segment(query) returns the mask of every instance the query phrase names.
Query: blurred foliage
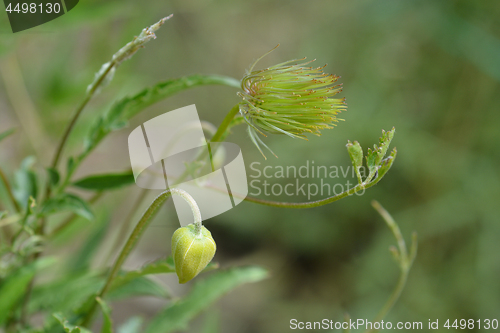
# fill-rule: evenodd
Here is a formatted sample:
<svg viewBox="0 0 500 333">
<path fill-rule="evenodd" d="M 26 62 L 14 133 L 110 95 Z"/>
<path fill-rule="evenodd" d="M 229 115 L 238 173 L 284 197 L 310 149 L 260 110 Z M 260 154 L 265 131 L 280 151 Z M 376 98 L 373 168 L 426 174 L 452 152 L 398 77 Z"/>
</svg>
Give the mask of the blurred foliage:
<svg viewBox="0 0 500 333">
<path fill-rule="evenodd" d="M 394 242 L 369 202 L 376 198 L 394 217 L 406 237 L 415 229 L 419 235 L 419 252 L 400 300 L 386 320 L 413 321 L 495 318 L 500 312 L 499 208 L 500 118 L 500 2 L 495 0 L 329 1 L 231 1 L 187 0 L 141 2 L 129 0 L 100 2 L 85 0 L 66 15 L 37 28 L 12 35 L 5 19 L 0 18 L 0 134 L 15 127 L 17 131 L 1 141 L 0 165 L 12 181 L 31 182 L 32 164 L 23 158 L 33 155 L 41 165 L 48 165 L 56 143 L 96 71 L 118 49 L 145 26 L 172 12 L 175 16 L 158 34 L 158 39 L 118 70 L 113 82 L 89 106 L 71 136 L 67 152 L 82 151 L 84 138 L 97 118 L 121 98 L 168 79 L 191 74 L 221 74 L 240 79 L 252 61 L 279 43 L 280 47 L 261 62 L 263 67 L 299 57 L 317 58 L 318 65 L 329 63 L 325 71 L 342 76 L 348 109 L 339 116 L 347 121 L 306 142 L 279 136 L 268 137 L 266 142 L 280 158 L 263 160 L 242 129 L 236 127 L 228 140 L 242 146 L 248 175 L 255 175 L 249 163 L 259 161 L 261 171 L 265 166 L 306 164 L 347 166 L 351 165 L 344 147 L 348 140 L 357 140 L 364 148 L 376 140 L 382 127 L 398 129 L 392 145 L 398 146 L 398 158 L 389 174 L 375 187 L 331 205 L 305 210 L 289 210 L 259 206 L 248 201 L 206 223 L 219 247 L 215 259 L 223 266 L 245 263 L 263 265 L 272 272 L 272 278 L 258 285 L 239 289 L 221 301 L 218 323 L 221 332 L 288 332 L 290 319 L 312 321 L 327 318 L 341 321 L 346 310 L 354 318 L 373 318 L 395 285 L 398 272 L 386 248 Z M 130 126 L 110 135 L 89 157 L 75 175 L 75 179 L 129 169 L 126 141 L 128 130 L 157 115 L 190 104 L 196 104 L 201 118 L 217 125 L 238 99 L 235 88 L 212 86 L 189 90 L 152 106 L 130 120 Z M 109 215 L 107 233 L 91 266 L 102 269 L 111 263 L 105 258 L 117 254 L 111 246 L 139 192 L 134 187 L 120 188 L 106 196 L 93 207 L 96 218 Z M 146 234 L 128 265 L 134 268 L 164 255 L 177 224 L 173 206 L 167 206 Z M 102 225 L 79 219 L 51 242 L 46 252 L 70 260 L 90 234 L 95 234 Z M 129 301 L 113 312 L 114 326 L 133 333 L 141 319 L 129 319 L 141 304 L 141 316 L 151 318 L 166 302 L 140 298 Z M 15 211 L 4 188 L 0 186 L 1 210 Z M 203 331 L 206 320 L 194 321 L 189 331 Z M 308 198 L 282 196 L 273 200 L 304 201 Z M 27 278 L 34 267 L 12 273 Z M 42 276 L 57 276 L 62 268 L 55 268 Z M 56 227 L 64 217 L 55 216 L 49 227 Z M 16 193 L 16 197 L 29 198 L 29 193 Z M 274 183 L 288 180 L 269 179 Z M 146 208 L 142 205 L 135 216 Z"/>
</svg>

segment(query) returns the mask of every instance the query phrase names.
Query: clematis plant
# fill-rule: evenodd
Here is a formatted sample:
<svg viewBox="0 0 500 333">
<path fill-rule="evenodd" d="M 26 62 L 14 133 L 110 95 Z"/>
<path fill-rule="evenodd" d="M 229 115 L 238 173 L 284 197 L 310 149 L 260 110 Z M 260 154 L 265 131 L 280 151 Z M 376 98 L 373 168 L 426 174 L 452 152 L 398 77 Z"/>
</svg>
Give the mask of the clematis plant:
<svg viewBox="0 0 500 333">
<path fill-rule="evenodd" d="M 176 273 L 181 284 L 195 279 L 193 291 L 184 300 L 167 305 L 141 332 L 164 332 L 184 328 L 192 317 L 229 290 L 244 283 L 260 281 L 268 276 L 267 270 L 259 267 L 238 267 L 218 271 L 200 279 L 198 274 L 217 268 L 217 264 L 210 264 L 216 252 L 216 245 L 209 230 L 202 225 L 202 218 L 196 202 L 187 192 L 174 188 L 162 192 L 151 203 L 130 232 L 129 228 L 148 193 L 145 189 L 131 207 L 131 212 L 121 226 L 114 246 L 110 246 L 109 260 L 122 243 L 121 249 L 108 270 L 90 268 L 90 256 L 100 248 L 99 240 L 104 236 L 106 229 L 100 227 L 85 243 L 80 253 L 73 257 L 76 264 L 72 270 L 56 269 L 65 275 L 52 274 L 57 280 L 46 282 L 34 282 L 39 269 L 55 263 L 43 253 L 45 245 L 74 223 L 78 216 L 90 220 L 97 220 L 90 207 L 97 202 L 102 194 L 118 187 L 133 184 L 132 172 L 90 175 L 80 179 L 73 179 L 74 174 L 84 161 L 107 135 L 126 126 L 129 120 L 154 103 L 195 86 L 216 84 L 243 89 L 237 94 L 243 99 L 231 109 L 217 129 L 210 124 L 206 126 L 213 142 L 223 142 L 231 129 L 245 122 L 251 139 L 263 155 L 261 146 L 268 148 L 259 137 L 269 134 L 283 134 L 292 138 L 307 139 L 308 134 L 320 135 L 322 130 L 333 128 L 340 119 L 336 116 L 346 109 L 345 98 L 334 98 L 342 89 L 337 76 L 323 72 L 324 67 L 310 67 L 311 61 L 301 59 L 288 61 L 260 70 L 254 70 L 258 62 L 272 50 L 255 61 L 241 81 L 220 75 L 191 75 L 164 81 L 117 101 L 108 111 L 98 117 L 85 139 L 82 151 L 69 154 L 65 169 L 61 168 L 63 153 L 75 125 L 91 99 L 112 80 L 114 71 L 155 36 L 154 32 L 172 16 L 168 16 L 146 29 L 117 52 L 97 73 L 67 126 L 57 147 L 50 168 L 33 168 L 33 159 L 27 158 L 15 175 L 16 189 L 0 167 L 0 177 L 8 202 L 0 212 L 0 332 L 89 332 L 98 309 L 103 310 L 103 332 L 113 332 L 107 297 L 112 293 L 124 295 L 137 290 L 137 286 L 146 275 Z M 181 196 L 193 209 L 193 223 L 177 230 L 172 237 L 171 257 L 150 263 L 138 270 L 125 271 L 123 265 L 161 207 L 173 195 Z M 358 184 L 342 193 L 313 202 L 277 202 L 247 196 L 244 200 L 264 205 L 282 208 L 313 208 L 334 202 L 377 184 L 393 165 L 397 150 L 388 151 L 395 129 L 383 133 L 378 144 L 365 153 L 358 142 L 348 142 L 347 149 L 358 179 Z M 386 211 L 377 206 L 398 239 L 398 251 L 394 251 L 402 272 L 400 280 L 394 292 L 377 318 L 383 318 L 399 296 L 416 253 L 416 239 L 412 251 L 407 251 L 399 231 Z M 67 189 L 71 187 L 84 191 L 93 191 L 94 195 L 87 201 Z M 47 314 L 43 327 L 33 328 L 30 317 L 40 318 L 40 313 Z M 45 179 L 45 195 L 40 195 L 37 190 L 41 179 Z M 63 220 L 53 219 L 54 213 L 73 213 Z M 0 133 L 0 140 L 12 134 L 12 130 Z M 365 163 L 369 175 L 360 174 Z M 37 170 L 48 171 L 41 176 Z M 178 182 L 188 175 L 180 175 Z"/>
</svg>

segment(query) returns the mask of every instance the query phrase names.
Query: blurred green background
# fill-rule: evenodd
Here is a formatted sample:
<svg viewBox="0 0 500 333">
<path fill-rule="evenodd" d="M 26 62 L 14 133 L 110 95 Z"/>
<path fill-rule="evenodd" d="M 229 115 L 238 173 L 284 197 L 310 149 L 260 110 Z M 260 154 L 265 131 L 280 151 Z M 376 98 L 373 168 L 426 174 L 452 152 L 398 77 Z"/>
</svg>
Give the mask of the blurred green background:
<svg viewBox="0 0 500 333">
<path fill-rule="evenodd" d="M 500 319 L 500 210 L 499 135 L 500 117 L 500 2 L 459 0 L 385 1 L 365 0 L 337 1 L 217 1 L 204 0 L 148 1 L 105 1 L 81 0 L 76 8 L 53 22 L 12 35 L 5 13 L 0 15 L 0 132 L 15 126 L 19 130 L 1 144 L 0 164 L 11 176 L 26 155 L 35 155 L 41 168 L 49 163 L 66 124 L 101 64 L 143 28 L 174 12 L 174 17 L 157 32 L 157 38 L 119 68 L 113 81 L 88 107 L 71 137 L 67 155 L 81 150 L 83 137 L 94 120 L 117 99 L 168 78 L 197 73 L 227 75 L 240 79 L 253 61 L 280 42 L 281 46 L 259 63 L 258 68 L 305 56 L 321 65 L 328 63 L 324 71 L 340 75 L 349 109 L 340 116 L 346 121 L 307 142 L 276 135 L 264 139 L 279 157 L 264 160 L 249 139 L 242 124 L 227 140 L 241 146 L 247 166 L 258 160 L 261 169 L 268 165 L 301 166 L 308 160 L 318 165 L 349 167 L 350 161 L 344 146 L 348 140 L 358 140 L 365 149 L 377 142 L 382 129 L 397 128 L 392 145 L 398 147 L 398 158 L 384 180 L 361 196 L 353 196 L 320 208 L 301 210 L 270 208 L 247 202 L 205 223 L 219 245 L 215 259 L 222 267 L 251 263 L 267 267 L 273 276 L 262 283 L 244 286 L 228 295 L 191 325 L 189 332 L 200 331 L 207 317 L 213 317 L 221 332 L 288 332 L 290 318 L 302 321 L 341 320 L 346 311 L 354 318 L 372 319 L 385 302 L 397 280 L 398 270 L 387 248 L 395 242 L 388 228 L 369 203 L 376 198 L 394 217 L 407 240 L 414 229 L 419 234 L 419 253 L 400 301 L 386 319 L 392 321 L 419 321 L 455 319 Z M 77 176 L 129 169 L 127 138 L 130 129 L 155 116 L 186 105 L 196 104 L 200 117 L 218 126 L 229 109 L 239 101 L 235 89 L 218 86 L 195 88 L 150 107 L 131 122 L 130 127 L 110 135 L 80 168 Z M 81 240 L 105 223 L 111 223 L 96 266 L 107 265 L 117 250 L 110 248 L 141 189 L 134 186 L 108 194 L 96 207 L 100 222 L 77 221 L 62 237 L 49 245 L 49 253 L 64 256 L 83 244 L 64 244 L 64 236 L 81 233 Z M 171 202 L 163 209 L 125 266 L 134 268 L 170 253 L 170 237 L 179 224 Z M 113 304 L 115 321 L 120 323 L 135 313 L 150 318 L 167 300 L 147 297 Z M 171 275 L 161 280 L 177 296 L 186 292 Z M 308 198 L 284 196 L 270 200 L 304 201 Z M 346 179 L 329 179 L 330 184 L 345 183 Z M 146 202 L 134 215 L 139 216 L 146 206 Z M 270 184 L 289 180 L 269 179 Z M 256 174 L 248 167 L 248 175 Z"/>
</svg>

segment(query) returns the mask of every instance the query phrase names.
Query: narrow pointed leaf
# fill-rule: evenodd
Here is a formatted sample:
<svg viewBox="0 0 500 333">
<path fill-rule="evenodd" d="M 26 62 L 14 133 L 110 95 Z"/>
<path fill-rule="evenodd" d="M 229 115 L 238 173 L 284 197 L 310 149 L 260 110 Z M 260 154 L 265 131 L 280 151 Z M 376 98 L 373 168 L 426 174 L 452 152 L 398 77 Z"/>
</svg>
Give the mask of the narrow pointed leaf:
<svg viewBox="0 0 500 333">
<path fill-rule="evenodd" d="M 26 209 L 30 197 L 36 198 L 38 193 L 38 182 L 37 177 L 33 169 L 35 162 L 35 156 L 29 156 L 22 161 L 20 169 L 16 171 L 15 176 L 14 196 L 18 203 L 21 208 Z"/>
<path fill-rule="evenodd" d="M 104 321 L 102 325 L 101 332 L 102 333 L 113 333 L 113 326 L 111 318 L 111 309 L 105 301 L 98 297 L 97 296 L 96 300 L 100 305 L 103 313 Z"/>
<path fill-rule="evenodd" d="M 47 170 L 48 175 L 50 184 L 52 188 L 53 187 L 56 186 L 59 182 L 60 178 L 60 174 L 59 173 L 56 169 L 48 167 Z"/>
<path fill-rule="evenodd" d="M 54 262 L 53 258 L 43 258 L 39 260 L 21 268 L 0 283 L 0 327 L 5 321 L 11 312 L 23 297 L 29 284 L 34 276 L 36 271 L 50 265 Z"/>
<path fill-rule="evenodd" d="M 90 190 L 107 190 L 114 189 L 133 184 L 134 182 L 134 177 L 132 171 L 128 171 L 123 173 L 105 174 L 95 175 L 89 176 L 74 182 L 73 185 L 80 188 Z"/>
<path fill-rule="evenodd" d="M 181 300 L 168 306 L 155 317 L 145 331 L 147 333 L 155 333 L 159 332 L 166 333 L 185 329 L 192 318 L 208 307 L 215 301 L 223 295 L 233 289 L 245 283 L 257 282 L 266 278 L 269 275 L 265 269 L 258 267 L 240 267 L 222 271 L 217 271 L 207 278 L 203 280 L 198 280 L 189 294 Z"/>
<path fill-rule="evenodd" d="M 175 273 L 175 267 L 171 256 L 166 259 L 161 260 L 147 264 L 139 270 L 131 271 L 127 272 L 123 272 L 115 278 L 111 288 L 112 290 L 121 286 L 127 283 L 136 278 L 148 275 L 159 274 Z M 218 263 L 211 263 L 205 268 L 204 272 L 218 268 Z"/>
<path fill-rule="evenodd" d="M 372 181 L 380 181 L 383 176 L 387 173 L 392 166 L 393 163 L 396 157 L 397 152 L 396 148 L 394 148 L 390 155 L 381 162 L 378 169 L 377 173 L 377 177 Z"/>
<path fill-rule="evenodd" d="M 159 101 L 169 97 L 175 94 L 193 87 L 205 85 L 224 85 L 237 88 L 240 88 L 240 81 L 229 77 L 217 75 L 191 75 L 158 83 L 154 86 L 145 89 L 132 96 L 126 97 L 116 102 L 108 112 L 107 112 L 95 123 L 85 141 L 85 145 L 83 153 L 77 159 L 82 160 L 89 152 L 95 148 L 104 137 L 112 131 L 118 130 L 126 126 L 129 120 L 147 107 Z"/>
<path fill-rule="evenodd" d="M 129 298 L 139 296 L 151 296 L 161 298 L 170 298 L 170 293 L 165 287 L 151 279 L 147 277 L 137 277 L 115 288 L 114 288 L 109 291 L 107 297 L 112 300 L 117 300 Z"/>
</svg>

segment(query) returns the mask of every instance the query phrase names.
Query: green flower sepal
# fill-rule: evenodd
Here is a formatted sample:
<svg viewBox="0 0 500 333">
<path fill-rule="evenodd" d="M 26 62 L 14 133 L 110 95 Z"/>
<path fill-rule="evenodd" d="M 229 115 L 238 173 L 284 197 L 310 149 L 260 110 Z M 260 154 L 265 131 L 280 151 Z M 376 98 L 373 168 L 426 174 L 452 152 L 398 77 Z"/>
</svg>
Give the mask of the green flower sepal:
<svg viewBox="0 0 500 333">
<path fill-rule="evenodd" d="M 202 226 L 198 227 L 195 223 L 190 225 L 177 229 L 172 236 L 172 255 L 174 262 L 177 275 L 179 279 L 179 283 L 183 284 L 189 281 L 195 277 L 208 265 L 215 255 L 216 249 L 216 245 L 209 230 Z"/>
</svg>

